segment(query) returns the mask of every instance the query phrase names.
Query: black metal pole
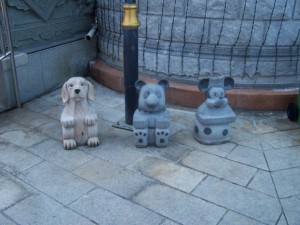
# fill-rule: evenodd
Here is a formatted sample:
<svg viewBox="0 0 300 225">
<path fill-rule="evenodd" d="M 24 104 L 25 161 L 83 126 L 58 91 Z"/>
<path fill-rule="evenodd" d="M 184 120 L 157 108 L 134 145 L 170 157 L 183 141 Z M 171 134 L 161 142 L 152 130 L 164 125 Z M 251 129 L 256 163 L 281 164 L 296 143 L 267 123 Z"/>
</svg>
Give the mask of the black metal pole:
<svg viewBox="0 0 300 225">
<path fill-rule="evenodd" d="M 124 16 L 122 24 L 123 29 L 124 33 L 123 52 L 124 56 L 124 76 L 125 98 L 125 120 L 127 124 L 132 125 L 133 121 L 133 115 L 138 106 L 138 95 L 135 88 L 135 83 L 138 79 L 138 29 L 139 23 L 137 17 L 137 6 L 134 0 L 125 0 L 124 9 Z"/>
</svg>

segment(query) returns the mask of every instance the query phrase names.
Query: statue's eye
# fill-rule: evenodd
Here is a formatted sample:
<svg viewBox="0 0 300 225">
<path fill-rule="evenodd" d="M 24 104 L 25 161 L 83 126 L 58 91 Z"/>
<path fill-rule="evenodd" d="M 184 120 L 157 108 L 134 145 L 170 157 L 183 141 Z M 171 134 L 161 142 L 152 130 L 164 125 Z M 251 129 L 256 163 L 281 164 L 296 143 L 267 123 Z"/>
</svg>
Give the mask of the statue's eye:
<svg viewBox="0 0 300 225">
<path fill-rule="evenodd" d="M 73 84 L 69 84 L 68 87 L 72 88 L 73 86 Z"/>
<path fill-rule="evenodd" d="M 146 99 L 150 94 L 149 90 L 148 92 L 147 90 L 145 93 L 144 91 L 143 97 Z"/>
<path fill-rule="evenodd" d="M 159 98 L 163 97 L 162 96 L 161 92 L 157 91 L 156 94 L 157 97 Z"/>
</svg>

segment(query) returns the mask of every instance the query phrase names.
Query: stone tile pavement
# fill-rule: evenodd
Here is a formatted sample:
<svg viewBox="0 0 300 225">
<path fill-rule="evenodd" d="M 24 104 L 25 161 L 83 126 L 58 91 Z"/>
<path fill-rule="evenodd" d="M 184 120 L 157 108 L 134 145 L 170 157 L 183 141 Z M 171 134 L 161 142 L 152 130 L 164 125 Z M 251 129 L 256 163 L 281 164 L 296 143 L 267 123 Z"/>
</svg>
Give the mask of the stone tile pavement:
<svg viewBox="0 0 300 225">
<path fill-rule="evenodd" d="M 224 225 L 258 225 L 263 224 L 300 225 L 300 126 L 287 120 L 284 112 L 237 112 L 237 121 L 233 124 L 232 141 L 226 144 L 205 146 L 193 140 L 192 133 L 195 109 L 191 109 L 169 106 L 172 123 L 172 134 L 168 148 L 134 148 L 132 132 L 116 128 L 112 126 L 124 117 L 124 99 L 123 95 L 110 90 L 94 82 L 96 96 L 95 105 L 99 114 L 99 128 L 100 146 L 93 148 L 83 147 L 69 151 L 63 151 L 59 118 L 63 108 L 59 89 L 26 104 L 20 109 L 16 109 L 0 114 L 0 224 L 8 225 L 17 224 L 26 225 L 41 224 L 66 225 L 70 224 L 137 225 L 215 224 Z"/>
</svg>

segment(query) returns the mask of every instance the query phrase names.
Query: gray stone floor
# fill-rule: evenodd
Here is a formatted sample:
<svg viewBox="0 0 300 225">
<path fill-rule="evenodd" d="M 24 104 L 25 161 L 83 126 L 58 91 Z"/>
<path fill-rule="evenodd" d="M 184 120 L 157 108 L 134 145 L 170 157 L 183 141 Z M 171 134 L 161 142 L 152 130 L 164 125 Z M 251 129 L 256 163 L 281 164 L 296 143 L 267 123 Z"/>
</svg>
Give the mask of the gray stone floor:
<svg viewBox="0 0 300 225">
<path fill-rule="evenodd" d="M 132 132 L 112 127 L 117 122 L 124 117 L 124 96 L 94 83 L 96 96 L 95 105 L 99 114 L 99 134 L 101 145 L 95 148 L 81 147 L 76 150 L 66 151 L 62 149 L 60 117 L 63 108 L 59 89 L 53 92 L 26 104 L 21 108 L 0 114 L 0 224 L 42 225 L 46 224 L 59 225 L 75 224 L 80 225 L 100 224 L 107 225 L 142 225 L 208 224 L 231 225 L 265 224 L 300 225 L 300 126 L 287 120 L 284 112 L 237 112 L 237 121 L 233 124 L 232 141 L 226 144 L 206 146 L 198 143 L 192 138 L 192 132 L 195 109 L 191 109 L 169 106 L 172 122 L 172 133 L 169 146 L 164 149 L 152 147 L 142 149 L 134 148 Z"/>
</svg>

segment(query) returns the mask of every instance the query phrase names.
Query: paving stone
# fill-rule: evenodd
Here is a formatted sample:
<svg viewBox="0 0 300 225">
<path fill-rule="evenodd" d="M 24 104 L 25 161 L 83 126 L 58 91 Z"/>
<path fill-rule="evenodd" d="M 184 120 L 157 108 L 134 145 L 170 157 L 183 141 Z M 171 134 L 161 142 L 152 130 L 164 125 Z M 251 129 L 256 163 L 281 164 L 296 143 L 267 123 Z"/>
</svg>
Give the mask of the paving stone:
<svg viewBox="0 0 300 225">
<path fill-rule="evenodd" d="M 195 116 L 195 112 L 191 112 L 183 110 L 171 108 L 168 107 L 168 110 L 170 114 L 171 119 L 172 123 L 173 121 L 182 125 L 188 128 L 193 129 Z"/>
<path fill-rule="evenodd" d="M 104 105 L 96 104 L 94 104 L 95 109 L 98 115 L 98 118 L 100 118 L 107 121 L 115 123 L 122 119 L 125 115 L 124 111 L 113 108 L 110 108 Z"/>
<path fill-rule="evenodd" d="M 296 146 L 300 145 L 300 139 L 299 132 L 300 134 L 300 129 L 294 129 L 296 130 L 291 130 L 278 132 L 265 134 L 264 133 L 263 138 L 275 148 L 280 148 Z"/>
<path fill-rule="evenodd" d="M 23 109 L 18 109 L 11 111 L 10 116 L 11 120 L 21 124 L 30 128 L 34 128 L 48 122 L 48 117 L 45 116 L 39 113 L 35 112 L 25 109 L 21 108 Z"/>
<path fill-rule="evenodd" d="M 276 149 L 275 148 L 265 140 L 262 138 L 260 138 L 260 144 L 263 151 L 272 150 Z"/>
<path fill-rule="evenodd" d="M 60 120 L 61 115 L 64 107 L 62 105 L 58 105 L 59 104 L 55 105 L 55 106 L 43 111 L 42 114 L 47 115 L 45 116 L 51 117 L 51 118 L 56 120 Z"/>
<path fill-rule="evenodd" d="M 62 99 L 61 96 L 61 88 L 59 88 L 47 94 L 42 96 L 43 97 L 38 98 L 38 100 L 44 101 L 48 101 L 58 104 L 63 105 Z"/>
<path fill-rule="evenodd" d="M 265 154 L 269 166 L 271 171 L 286 169 L 294 167 L 299 167 L 300 165 L 300 148 L 299 146 L 297 147 L 290 147 L 281 149 L 277 149 L 272 151 L 266 151 Z"/>
<path fill-rule="evenodd" d="M 178 132 L 186 128 L 185 126 L 177 122 L 175 121 L 177 120 L 172 120 L 171 118 L 171 123 L 169 128 L 170 132 L 169 140 L 170 140 L 170 136 L 171 137 Z"/>
<path fill-rule="evenodd" d="M 41 132 L 46 135 L 56 139 L 62 142 L 62 127 L 60 121 L 50 118 L 49 119 L 48 123 L 42 125 L 36 128 L 36 130 Z"/>
<path fill-rule="evenodd" d="M 264 224 L 260 222 L 250 218 L 236 213 L 231 211 L 228 211 L 224 217 L 218 225 L 262 225 Z"/>
<path fill-rule="evenodd" d="M 204 145 L 197 142 L 193 137 L 193 135 L 192 130 L 184 130 L 177 133 L 170 138 L 170 141 L 173 141 L 193 148 L 197 150 L 199 150 L 213 154 L 224 157 L 230 152 L 232 151 L 232 149 L 237 145 L 229 142 L 228 143 L 217 145 Z"/>
<path fill-rule="evenodd" d="M 147 148 L 135 148 L 138 150 L 146 154 L 157 157 L 160 157 L 167 160 L 174 162 L 178 162 L 182 159 L 189 153 L 193 150 L 193 149 L 187 146 L 175 143 L 176 142 L 170 142 L 170 139 L 169 141 L 169 145 L 165 148 L 159 148 L 155 146 L 147 146 Z"/>
<path fill-rule="evenodd" d="M 37 194 L 29 197 L 16 204 L 3 212 L 18 223 L 24 225 L 42 224 L 45 225 L 55 225 L 59 224 L 70 225 L 78 224 L 83 225 L 90 225 L 94 224 L 94 223 L 70 210 L 66 208 L 62 205 L 53 200 L 52 199 L 41 194 Z"/>
<path fill-rule="evenodd" d="M 97 82 L 89 80 L 95 85 L 94 86 L 95 97 L 94 102 L 95 104 L 99 104 L 105 106 L 103 107 L 108 107 L 113 108 L 117 107 L 125 103 L 124 97 L 123 95 L 112 90 L 103 86 L 100 86 Z M 125 105 L 124 108 L 125 110 Z"/>
<path fill-rule="evenodd" d="M 128 224 L 132 225 L 149 224 L 158 225 L 163 219 L 163 217 L 142 207 L 120 197 L 107 191 L 101 189 L 97 189 L 89 193 L 70 205 L 71 208 L 87 217 L 91 220 L 96 222 L 97 224 L 114 225 L 118 224 L 122 225 L 122 224 L 126 225 Z"/>
<path fill-rule="evenodd" d="M 265 170 L 268 170 L 268 166 L 265 159 L 263 152 L 247 147 L 241 146 L 237 146 L 228 156 L 227 158 L 247 165 Z"/>
<path fill-rule="evenodd" d="M 247 117 L 243 117 L 238 114 L 237 113 L 237 117 L 235 122 L 231 124 L 232 128 L 233 128 L 242 130 L 248 132 L 246 131 L 251 132 L 255 132 L 256 130 L 255 124 L 253 120 L 252 121 L 252 117 L 248 116 Z"/>
<path fill-rule="evenodd" d="M 28 131 L 31 129 L 29 128 L 14 122 L 10 120 L 0 120 L 0 134 L 11 131 Z"/>
<path fill-rule="evenodd" d="M 291 198 L 282 199 L 281 202 L 289 225 L 298 225 L 300 220 L 300 201 L 299 199 L 295 197 L 291 197 Z"/>
<path fill-rule="evenodd" d="M 30 191 L 23 185 L 22 184 L 10 179 L 3 179 L 5 180 L 0 180 L 0 210 L 2 210 L 16 203 L 22 199 L 30 195 Z"/>
<path fill-rule="evenodd" d="M 217 178 L 209 177 L 199 185 L 195 190 L 193 194 L 216 204 L 220 205 L 229 209 L 267 224 L 275 224 L 279 217 L 281 213 L 281 207 L 277 199 L 271 197 L 256 191 L 250 190 L 246 188 L 239 186 Z"/>
<path fill-rule="evenodd" d="M 276 191 L 270 173 L 265 171 L 259 170 L 252 180 L 248 186 L 248 188 L 264 193 L 273 197 L 277 197 Z"/>
<path fill-rule="evenodd" d="M 96 156 L 105 160 L 125 167 L 144 155 L 145 154 L 135 149 L 132 138 L 130 137 L 107 136 L 105 137 L 100 138 L 100 146 L 96 148 L 84 148 L 85 151 L 92 155 Z M 132 134 L 131 131 L 130 134 Z"/>
<path fill-rule="evenodd" d="M 108 162 L 101 159 L 95 159 L 90 161 L 74 171 L 75 174 L 91 182 L 104 188 L 125 198 L 129 198 L 135 194 L 141 189 L 145 187 L 154 182 L 154 181 L 150 179 L 136 173 Z"/>
<path fill-rule="evenodd" d="M 5 225 L 17 225 L 15 223 L 7 218 L 1 214 L 0 215 L 0 224 Z"/>
<path fill-rule="evenodd" d="M 0 136 L 0 138 L 1 138 L 7 142 L 9 142 L 15 145 L 20 147 L 27 148 L 33 146 L 33 145 L 43 141 L 43 140 L 47 139 L 47 136 L 33 130 L 26 130 L 28 131 L 20 130 L 13 130 L 15 131 L 10 131 L 2 133 Z"/>
<path fill-rule="evenodd" d="M 272 172 L 272 175 L 278 194 L 280 198 L 284 198 L 289 197 L 295 195 L 299 195 L 300 193 L 300 168 L 292 168 L 294 169 L 289 169 L 280 171 Z"/>
<path fill-rule="evenodd" d="M 168 219 L 167 219 L 162 223 L 159 225 L 179 225 L 179 224 L 172 221 Z"/>
<path fill-rule="evenodd" d="M 273 112 L 251 112 L 243 111 L 241 112 L 237 112 L 237 117 L 236 122 L 232 123 L 232 127 L 248 132 L 255 134 L 261 134 L 279 131 L 278 127 L 276 125 L 277 121 L 274 120 L 275 116 Z"/>
<path fill-rule="evenodd" d="M 286 215 L 282 214 L 277 224 L 275 225 L 288 225 L 288 223 L 286 221 L 285 216 Z"/>
<path fill-rule="evenodd" d="M 257 120 L 257 122 L 255 118 L 254 117 L 253 121 L 255 125 L 256 130 L 253 132 L 256 133 L 261 134 L 275 132 L 279 130 L 274 126 L 274 125 L 270 119 L 271 118 L 261 120 Z"/>
<path fill-rule="evenodd" d="M 231 161 L 227 159 L 216 156 L 202 152 L 198 151 L 193 151 L 186 157 L 183 159 L 182 163 L 187 166 L 202 172 L 239 184 L 245 186 L 250 180 L 254 175 L 256 173 L 257 169 L 238 163 Z"/>
<path fill-rule="evenodd" d="M 225 209 L 182 192 L 162 185 L 153 185 L 148 187 L 138 194 L 134 196 L 133 201 L 162 215 L 167 217 L 179 223 L 193 225 L 193 224 L 198 225 L 203 224 L 207 225 L 212 224 L 217 224 L 217 223 L 225 213 Z"/>
<path fill-rule="evenodd" d="M 38 165 L 29 170 L 18 175 L 18 177 L 44 193 L 45 193 L 58 201 L 66 205 L 75 200 L 89 191 L 94 187 L 94 185 L 66 171 L 47 162 Z"/>
<path fill-rule="evenodd" d="M 122 129 L 114 126 L 118 124 L 116 123 L 111 122 L 100 119 L 98 121 L 98 135 L 100 139 L 100 143 L 105 141 L 106 139 L 119 137 L 121 138 L 126 137 L 128 138 L 132 136 L 132 131 Z M 124 118 L 124 122 L 125 124 L 125 120 Z M 103 140 L 102 142 L 101 140 L 102 138 Z"/>
<path fill-rule="evenodd" d="M 0 141 L 0 149 L 1 153 L 0 162 L 0 168 L 2 168 L 12 173 L 13 174 L 17 174 L 25 170 L 30 168 L 44 160 L 32 154 L 31 153 L 20 148 L 17 148 L 8 144 L 2 143 Z"/>
<path fill-rule="evenodd" d="M 80 150 L 74 149 L 76 150 L 67 151 L 63 149 L 62 142 L 60 142 L 50 139 L 48 139 L 28 149 L 28 150 L 36 155 L 40 156 L 40 157 L 57 165 L 67 170 L 71 171 L 78 167 L 94 158 L 94 157 Z"/>
<path fill-rule="evenodd" d="M 234 143 L 247 147 L 254 148 L 258 150 L 263 150 L 261 144 L 261 139 L 259 135 L 243 131 L 242 130 L 233 128 L 231 137 L 232 137 L 231 141 Z"/>
<path fill-rule="evenodd" d="M 130 169 L 134 169 L 144 175 L 160 181 L 173 187 L 188 193 L 192 191 L 206 176 L 205 174 L 199 172 L 164 160 L 157 158 L 153 157 L 145 156 L 130 166 Z"/>
<path fill-rule="evenodd" d="M 43 100 L 38 98 L 23 105 L 23 108 L 27 109 L 32 111 L 41 113 L 42 112 L 49 109 L 50 108 L 57 106 L 57 103 L 56 103 L 49 101 Z"/>
<path fill-rule="evenodd" d="M 0 182 L 4 181 L 4 180 L 8 179 L 8 172 L 3 170 L 4 169 L 0 169 Z"/>
</svg>

